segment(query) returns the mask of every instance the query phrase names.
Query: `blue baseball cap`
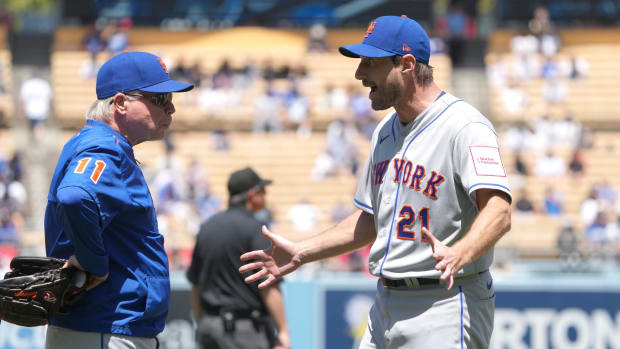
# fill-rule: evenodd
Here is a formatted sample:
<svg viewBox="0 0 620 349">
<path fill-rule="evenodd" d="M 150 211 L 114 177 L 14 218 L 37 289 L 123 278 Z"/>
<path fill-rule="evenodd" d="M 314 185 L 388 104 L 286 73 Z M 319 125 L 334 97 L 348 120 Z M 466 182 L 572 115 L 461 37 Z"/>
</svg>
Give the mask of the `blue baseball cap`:
<svg viewBox="0 0 620 349">
<path fill-rule="evenodd" d="M 102 99 L 121 93 L 136 90 L 155 93 L 182 92 L 191 90 L 194 86 L 188 83 L 170 79 L 167 68 L 162 59 L 152 54 L 145 52 L 124 52 L 115 56 L 102 65 L 98 72 L 96 83 L 96 91 L 98 99 Z"/>
<path fill-rule="evenodd" d="M 340 53 L 348 57 L 357 58 L 361 57 L 378 58 L 400 55 L 412 54 L 419 62 L 429 64 L 430 52 L 430 45 L 429 38 L 425 31 L 416 21 L 405 16 L 383 16 L 374 20 L 370 25 L 362 42 L 363 43 L 338 47 Z"/>
</svg>

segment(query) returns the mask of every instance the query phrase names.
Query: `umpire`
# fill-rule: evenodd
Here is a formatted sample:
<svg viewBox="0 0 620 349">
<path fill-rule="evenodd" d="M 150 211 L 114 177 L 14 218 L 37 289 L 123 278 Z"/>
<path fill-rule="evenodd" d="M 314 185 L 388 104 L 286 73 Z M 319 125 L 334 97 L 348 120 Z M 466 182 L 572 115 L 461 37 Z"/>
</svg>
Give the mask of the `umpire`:
<svg viewBox="0 0 620 349">
<path fill-rule="evenodd" d="M 241 265 L 240 255 L 249 251 L 268 248 L 271 244 L 260 233 L 262 224 L 254 217 L 254 213 L 266 207 L 266 187 L 273 181 L 261 179 L 251 167 L 233 172 L 228 181 L 229 207 L 226 211 L 214 215 L 201 226 L 187 276 L 192 285 L 194 315 L 198 324 L 196 332 L 196 339 L 200 348 L 218 349 L 265 349 L 269 348 L 286 349 L 290 348 L 288 329 L 285 317 L 282 294 L 278 284 L 261 290 L 257 289 L 257 283 L 246 284 L 238 270 Z M 273 327 L 274 321 L 278 331 Z"/>
</svg>

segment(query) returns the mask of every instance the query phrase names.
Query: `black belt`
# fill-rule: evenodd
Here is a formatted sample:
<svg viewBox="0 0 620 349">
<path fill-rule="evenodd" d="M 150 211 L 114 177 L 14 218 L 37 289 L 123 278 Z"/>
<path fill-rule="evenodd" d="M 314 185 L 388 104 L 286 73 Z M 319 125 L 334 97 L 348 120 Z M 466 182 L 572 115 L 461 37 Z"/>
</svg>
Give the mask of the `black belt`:
<svg viewBox="0 0 620 349">
<path fill-rule="evenodd" d="M 391 288 L 399 288 L 403 287 L 412 288 L 418 288 L 424 286 L 436 286 L 440 285 L 440 279 L 430 278 L 416 278 L 394 279 L 390 279 L 381 277 L 381 281 L 384 287 Z"/>
<path fill-rule="evenodd" d="M 207 315 L 216 316 L 220 316 L 224 314 L 230 314 L 236 319 L 255 319 L 260 317 L 264 314 L 258 310 L 238 310 L 222 307 L 206 307 L 204 310 Z"/>
</svg>

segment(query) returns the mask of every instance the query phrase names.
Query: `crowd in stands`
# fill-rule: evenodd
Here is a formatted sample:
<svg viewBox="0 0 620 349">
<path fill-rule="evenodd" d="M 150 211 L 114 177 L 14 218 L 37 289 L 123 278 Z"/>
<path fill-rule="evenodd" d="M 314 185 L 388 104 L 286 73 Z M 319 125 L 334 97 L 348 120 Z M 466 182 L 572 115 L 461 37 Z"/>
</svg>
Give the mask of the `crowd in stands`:
<svg viewBox="0 0 620 349">
<path fill-rule="evenodd" d="M 126 17 L 118 21 L 112 20 L 105 23 L 101 22 L 93 23 L 90 27 L 86 35 L 82 41 L 82 48 L 89 53 L 89 59 L 83 62 L 80 73 L 84 79 L 95 79 L 99 67 L 97 61 L 97 56 L 101 53 L 106 53 L 112 56 L 128 49 L 129 45 L 129 31 L 133 24 L 131 18 Z"/>
<path fill-rule="evenodd" d="M 144 170 L 154 200 L 158 218 L 159 229 L 171 243 L 169 250 L 171 265 L 174 269 L 181 270 L 188 267 L 193 246 L 180 241 L 193 241 L 201 223 L 228 205 L 227 198 L 219 197 L 212 193 L 209 173 L 196 158 L 184 162 L 175 150 L 174 133 L 168 133 L 163 142 L 164 154 Z M 289 233 L 306 235 L 318 232 L 320 221 L 327 219 L 334 224 L 352 213 L 353 205 L 342 202 L 335 203 L 326 213 L 306 198 L 302 198 L 294 204 L 276 220 L 270 206 L 254 215 L 268 227 L 277 229 L 285 220 L 292 229 Z M 356 271 L 365 270 L 364 263 L 360 263 L 364 258 L 358 254 L 366 252 L 362 251 L 328 261 L 323 267 L 334 269 Z M 226 149 L 218 149 L 218 143 L 213 141 L 211 151 L 226 151 Z M 351 167 L 339 175 L 351 176 Z"/>
<path fill-rule="evenodd" d="M 4 272 L 9 270 L 9 264 L 11 259 L 18 254 L 18 249 L 20 246 L 20 236 L 24 228 L 24 216 L 26 213 L 26 206 L 28 197 L 26 189 L 22 182 L 23 174 L 23 164 L 19 153 L 5 154 L 0 148 L 0 272 Z"/>
<path fill-rule="evenodd" d="M 564 106 L 571 93 L 568 82 L 588 78 L 589 63 L 578 56 L 562 54 L 562 44 L 546 10 L 539 7 L 526 29 L 511 39 L 511 55 L 501 56 L 486 67 L 490 87 L 500 89 L 504 111 L 519 121 L 500 126 L 502 147 L 511 154 L 513 173 L 510 173 L 515 215 L 541 215 L 566 222 L 558 237 L 557 246 L 563 258 L 603 257 L 620 259 L 620 199 L 613 184 L 603 181 L 594 184 L 575 216 L 567 215 L 566 203 L 570 194 L 555 182 L 567 176 L 577 182 L 587 176 L 589 171 L 583 155 L 593 147 L 593 133 L 564 108 L 560 118 L 551 109 Z M 174 102 L 194 106 L 205 119 L 243 108 L 252 116 L 252 133 L 296 132 L 301 143 L 314 132 L 313 115 L 329 115 L 323 147 L 308 175 L 312 180 L 321 181 L 331 177 L 358 178 L 362 160 L 358 139 L 370 140 L 377 122 L 365 89 L 358 84 L 339 86 L 328 81 L 321 84 L 307 84 L 313 77 L 304 64 L 247 57 L 242 64 L 233 64 L 230 59 L 223 59 L 215 69 L 208 71 L 200 60 L 181 57 L 172 60 L 164 58 L 172 78 L 193 83 L 197 88 Z M 209 171 L 196 159 L 182 160 L 176 153 L 172 137 L 169 133 L 164 143 L 164 155 L 150 167 L 144 169 L 156 206 L 159 228 L 167 239 L 193 239 L 201 223 L 227 206 L 227 199 L 212 194 Z M 27 194 L 22 182 L 22 167 L 19 154 L 0 154 L 0 266 L 4 266 L 5 255 L 17 254 L 20 232 L 23 228 Z M 286 220 L 298 234 L 317 232 L 320 221 L 338 222 L 353 212 L 351 203 L 337 202 L 328 210 L 322 210 L 305 197 L 277 216 L 269 208 L 257 213 L 257 218 L 272 228 Z M 90 57 L 80 68 L 83 79 L 95 79 L 99 54 L 113 55 L 130 47 L 129 29 L 132 25 L 130 18 L 110 22 L 101 28 L 93 26 L 81 44 Z M 450 52 L 453 62 L 459 58 L 462 41 L 476 37 L 475 23 L 457 4 L 438 20 L 431 42 L 433 53 Z M 48 116 L 52 93 L 46 81 L 34 76 L 22 85 L 20 94 L 25 114 L 34 130 Z M 318 270 L 367 271 L 368 247 L 356 252 L 304 267 L 306 274 L 312 275 Z M 172 269 L 185 270 L 190 260 L 193 244 L 180 243 L 169 251 Z M 531 117 L 532 98 L 524 86 L 540 81 L 546 106 L 541 114 Z M 210 129 L 211 151 L 228 151 L 231 147 L 227 128 Z M 317 25 L 310 29 L 309 52 L 326 52 L 325 27 Z M 526 186 L 528 178 L 536 178 L 544 183 L 541 189 L 542 196 L 532 200 Z M 307 85 L 319 90 L 309 95 Z M 0 94 L 5 91 L 0 80 Z"/>
<path fill-rule="evenodd" d="M 573 54 L 561 54 L 562 43 L 550 19 L 547 11 L 543 6 L 536 9 L 534 18 L 530 21 L 529 30 L 522 30 L 511 39 L 510 45 L 511 55 L 499 55 L 496 60 L 487 64 L 487 75 L 490 86 L 500 90 L 504 112 L 517 118 L 529 114 L 531 110 L 532 97 L 524 86 L 532 82 L 542 82 L 541 94 L 544 98 L 544 109 L 547 111 L 555 107 L 562 108 L 570 93 L 568 81 L 576 81 L 588 75 L 589 63 L 585 60 Z M 569 109 L 564 112 L 570 113 Z"/>
<path fill-rule="evenodd" d="M 566 186 L 558 186 L 558 179 L 568 178 L 578 185 L 590 173 L 583 155 L 593 148 L 594 140 L 592 131 L 573 118 L 564 101 L 571 95 L 567 81 L 587 78 L 589 63 L 573 55 L 557 55 L 561 50 L 561 43 L 546 9 L 542 7 L 537 9 L 526 30 L 511 38 L 511 56 L 503 56 L 495 62 L 487 66 L 487 75 L 490 86 L 501 89 L 504 111 L 515 117 L 513 122 L 505 125 L 502 140 L 504 151 L 509 151 L 514 162 L 511 167 L 515 170 L 511 175 L 515 195 L 514 208 L 517 215 L 537 214 L 561 220 L 563 227 L 558 235 L 557 246 L 561 257 L 573 268 L 578 261 L 598 258 L 620 260 L 620 200 L 617 194 L 617 187 L 604 179 L 594 181 L 587 197 L 581 198 L 578 212 L 567 212 L 565 208 L 569 192 L 565 192 Z M 531 118 L 530 97 L 523 86 L 533 81 L 542 82 L 542 94 L 546 105 L 541 116 Z M 539 201 L 534 201 L 524 186 L 528 178 L 541 182 L 544 193 Z M 550 111 L 555 107 L 560 107 L 562 113 L 551 116 Z M 523 157 L 534 158 L 534 161 L 525 161 Z"/>
</svg>

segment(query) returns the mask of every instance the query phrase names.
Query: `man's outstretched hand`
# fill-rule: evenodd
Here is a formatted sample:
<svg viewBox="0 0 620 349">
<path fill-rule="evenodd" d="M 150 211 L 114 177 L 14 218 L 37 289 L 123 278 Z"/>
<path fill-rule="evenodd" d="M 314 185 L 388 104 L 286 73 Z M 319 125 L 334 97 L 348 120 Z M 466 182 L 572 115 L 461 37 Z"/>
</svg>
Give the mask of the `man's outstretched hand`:
<svg viewBox="0 0 620 349">
<path fill-rule="evenodd" d="M 262 226 L 262 234 L 273 244 L 268 249 L 252 251 L 241 255 L 240 260 L 249 262 L 239 268 L 239 273 L 245 273 L 253 270 L 260 269 L 260 270 L 248 276 L 244 279 L 246 283 L 251 283 L 266 277 L 257 287 L 261 289 L 269 286 L 275 283 L 281 277 L 292 272 L 301 266 L 301 261 L 296 244 L 276 234 L 271 233 L 266 226 Z"/>
<path fill-rule="evenodd" d="M 445 245 L 424 227 L 422 229 L 422 234 L 427 237 L 427 239 L 433 251 L 433 257 L 436 261 L 435 269 L 441 272 L 440 280 L 447 282 L 446 290 L 450 290 L 454 284 L 454 278 L 459 270 L 464 266 L 463 257 L 452 247 Z"/>
</svg>

